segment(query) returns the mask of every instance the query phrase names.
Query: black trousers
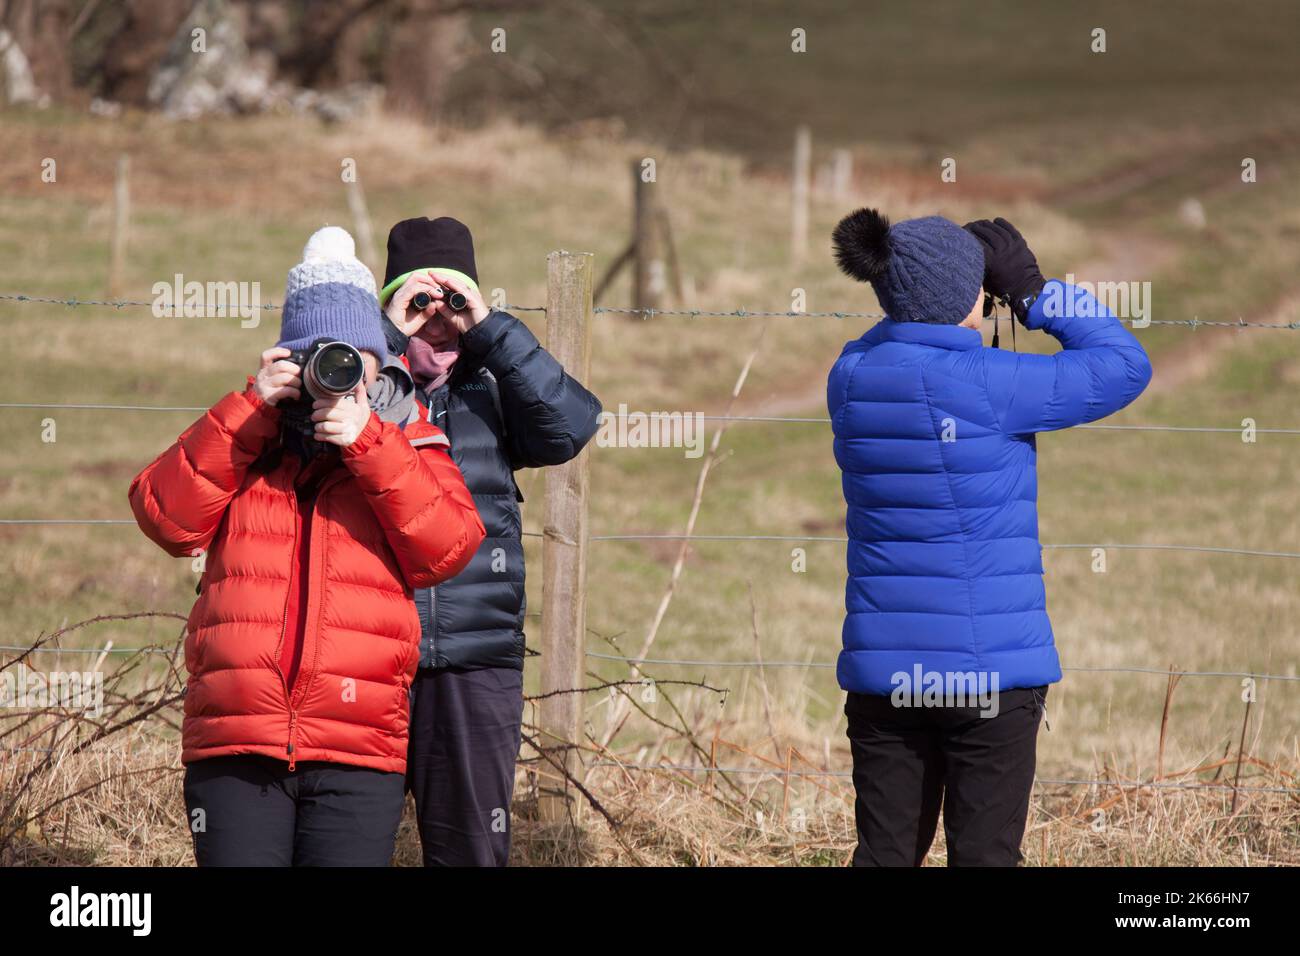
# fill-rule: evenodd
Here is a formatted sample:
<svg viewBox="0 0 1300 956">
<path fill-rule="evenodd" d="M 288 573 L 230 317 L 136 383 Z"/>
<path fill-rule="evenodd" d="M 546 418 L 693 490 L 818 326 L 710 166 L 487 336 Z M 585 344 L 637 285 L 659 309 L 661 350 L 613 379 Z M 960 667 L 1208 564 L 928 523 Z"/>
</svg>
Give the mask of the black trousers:
<svg viewBox="0 0 1300 956">
<path fill-rule="evenodd" d="M 186 766 L 183 791 L 198 866 L 389 866 L 404 802 L 404 786 L 402 774 L 328 762 L 302 761 L 291 774 L 286 762 L 258 755 L 240 755 L 203 759 Z"/>
<path fill-rule="evenodd" d="M 1036 739 L 1047 687 L 1001 691 L 997 716 L 988 717 L 971 707 L 896 707 L 889 697 L 849 693 L 846 704 L 856 793 L 855 814 L 859 843 L 852 859 L 855 866 L 921 866 L 935 834 L 942 805 L 949 866 L 1015 866 L 1023 859 L 1020 852 L 1035 769 Z"/>
<path fill-rule="evenodd" d="M 520 742 L 523 704 L 522 671 L 512 668 L 420 670 L 412 686 L 407 783 L 414 797 L 425 866 L 506 866 L 510 849 L 510 809 Z"/>
</svg>

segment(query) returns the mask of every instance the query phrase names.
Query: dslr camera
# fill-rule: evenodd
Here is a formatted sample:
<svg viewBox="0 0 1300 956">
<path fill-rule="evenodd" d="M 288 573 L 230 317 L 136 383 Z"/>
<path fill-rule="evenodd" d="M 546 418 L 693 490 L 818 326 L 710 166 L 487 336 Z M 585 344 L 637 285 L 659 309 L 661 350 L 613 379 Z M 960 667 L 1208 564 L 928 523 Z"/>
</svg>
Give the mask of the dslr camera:
<svg viewBox="0 0 1300 956">
<path fill-rule="evenodd" d="M 288 359 L 300 367 L 303 387 L 300 398 L 280 402 L 282 429 L 295 432 L 306 442 L 309 449 L 315 447 L 314 424 L 311 420 L 314 400 L 334 398 L 349 394 L 364 378 L 364 363 L 360 351 L 348 343 L 327 338 L 319 338 L 304 349 L 293 350 Z"/>
</svg>

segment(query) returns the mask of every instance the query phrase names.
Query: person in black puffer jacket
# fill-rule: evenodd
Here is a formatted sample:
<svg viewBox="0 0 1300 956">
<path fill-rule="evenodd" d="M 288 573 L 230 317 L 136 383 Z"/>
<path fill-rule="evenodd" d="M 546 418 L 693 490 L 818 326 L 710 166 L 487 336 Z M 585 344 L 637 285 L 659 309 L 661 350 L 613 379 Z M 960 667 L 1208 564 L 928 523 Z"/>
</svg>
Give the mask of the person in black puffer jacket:
<svg viewBox="0 0 1300 956">
<path fill-rule="evenodd" d="M 478 288 L 472 237 L 467 227 L 453 218 L 420 218 L 401 221 L 390 230 L 384 286 L 380 293 L 389 351 L 406 357 L 428 417 L 447 437 L 488 534 L 467 568 L 450 581 L 415 593 L 422 628 L 420 669 L 412 686 L 408 785 L 415 799 L 425 865 L 505 866 L 509 853 L 510 806 L 522 718 L 522 672 L 524 655 L 525 573 L 516 469 L 561 464 L 576 456 L 596 432 L 602 404 L 549 354 L 519 319 L 486 305 Z M 466 297 L 463 310 L 450 307 L 453 292 Z M 422 291 L 430 297 L 424 310 L 411 301 Z"/>
</svg>

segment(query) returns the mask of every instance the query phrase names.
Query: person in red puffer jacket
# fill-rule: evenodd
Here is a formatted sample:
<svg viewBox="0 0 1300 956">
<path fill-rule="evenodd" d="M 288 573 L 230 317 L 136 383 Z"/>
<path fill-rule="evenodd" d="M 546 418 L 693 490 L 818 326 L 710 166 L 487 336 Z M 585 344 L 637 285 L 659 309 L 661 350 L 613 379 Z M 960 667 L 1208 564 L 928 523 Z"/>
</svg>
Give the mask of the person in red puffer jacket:
<svg viewBox="0 0 1300 956">
<path fill-rule="evenodd" d="M 403 804 L 408 736 L 409 689 L 419 658 L 420 625 L 412 594 L 457 574 L 471 558 L 485 535 L 483 525 L 442 433 L 418 415 L 413 384 L 403 366 L 387 359 L 373 277 L 352 253 L 352 238 L 336 227 L 315 234 L 289 278 L 279 346 L 263 353 L 260 369 L 244 391 L 227 394 L 131 482 L 129 497 L 138 523 L 145 534 L 174 556 L 206 555 L 199 597 L 189 617 L 184 657 L 189 672 L 182 737 L 186 801 L 199 865 L 384 865 L 389 861 Z M 304 392 L 301 370 L 288 356 L 322 338 L 347 342 L 362 354 L 366 378 L 349 396 L 315 400 L 304 429 L 293 428 L 291 412 Z"/>
</svg>

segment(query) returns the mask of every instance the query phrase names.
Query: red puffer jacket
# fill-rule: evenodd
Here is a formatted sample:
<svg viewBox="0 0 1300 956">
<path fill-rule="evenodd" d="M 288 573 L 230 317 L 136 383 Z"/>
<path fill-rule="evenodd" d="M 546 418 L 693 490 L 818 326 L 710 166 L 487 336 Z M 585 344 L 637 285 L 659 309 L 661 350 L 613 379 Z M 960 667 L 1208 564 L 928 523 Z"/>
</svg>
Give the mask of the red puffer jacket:
<svg viewBox="0 0 1300 956">
<path fill-rule="evenodd" d="M 131 483 L 129 497 L 140 528 L 172 556 L 189 556 L 207 550 L 201 593 L 189 617 L 185 654 L 189 676 L 183 728 L 183 762 L 230 754 L 261 754 L 287 760 L 322 760 L 404 773 L 408 731 L 408 687 L 417 667 L 420 630 L 412 589 L 431 586 L 456 574 L 472 558 L 485 532 L 460 472 L 446 452 L 447 440 L 437 428 L 419 420 L 402 429 L 375 416 L 320 483 L 309 522 L 300 522 L 294 483 L 301 459 L 288 454 L 272 469 L 250 467 L 279 435 L 279 411 L 258 399 L 251 388 L 225 396 Z M 299 672 L 291 688 L 279 663 L 286 634 L 295 554 L 305 554 L 305 622 Z M 299 549 L 296 537 L 300 526 L 311 529 L 306 549 Z"/>
</svg>

